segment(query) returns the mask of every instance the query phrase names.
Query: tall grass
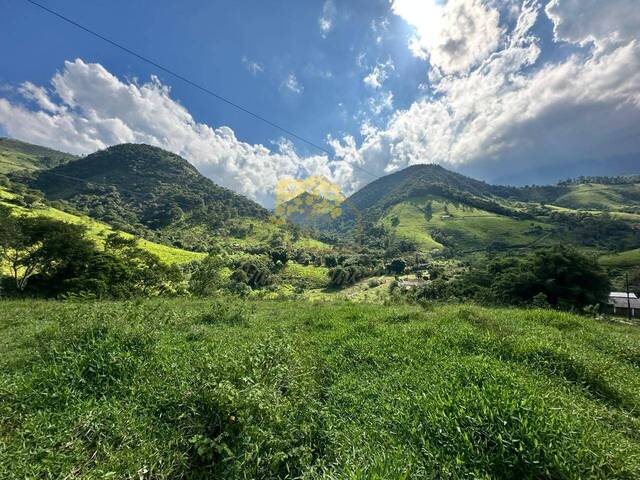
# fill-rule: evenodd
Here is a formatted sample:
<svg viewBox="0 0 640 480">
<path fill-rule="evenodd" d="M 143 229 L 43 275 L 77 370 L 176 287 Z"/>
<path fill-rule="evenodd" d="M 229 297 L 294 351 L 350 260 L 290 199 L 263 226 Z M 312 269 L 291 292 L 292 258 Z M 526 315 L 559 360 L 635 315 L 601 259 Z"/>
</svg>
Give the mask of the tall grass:
<svg viewBox="0 0 640 480">
<path fill-rule="evenodd" d="M 0 302 L 0 478 L 541 478 L 640 478 L 640 333 L 635 328 L 600 323 L 587 318 L 541 310 L 486 309 L 469 306 L 448 306 L 422 310 L 411 307 L 264 301 L 243 304 L 238 300 L 174 300 L 131 302 L 69 303 L 47 302 Z"/>
</svg>

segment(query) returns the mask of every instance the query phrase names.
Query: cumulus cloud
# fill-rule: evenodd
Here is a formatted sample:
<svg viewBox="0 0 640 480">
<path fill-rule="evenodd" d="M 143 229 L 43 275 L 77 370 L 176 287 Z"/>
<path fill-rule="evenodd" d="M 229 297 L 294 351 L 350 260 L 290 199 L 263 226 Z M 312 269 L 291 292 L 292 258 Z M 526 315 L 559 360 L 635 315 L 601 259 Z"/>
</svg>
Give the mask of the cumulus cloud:
<svg viewBox="0 0 640 480">
<path fill-rule="evenodd" d="M 502 32 L 499 23 L 499 12 L 482 0 L 450 0 L 444 3 L 439 0 L 392 0 L 392 11 L 416 28 L 416 32 L 410 43 L 411 49 L 415 56 L 430 60 L 430 63 L 447 73 L 462 72 L 478 64 L 496 50 L 500 43 Z"/>
<path fill-rule="evenodd" d="M 546 7 L 546 13 L 554 24 L 554 33 L 556 40 L 562 40 L 583 45 L 593 41 L 600 47 L 604 47 L 610 44 L 620 44 L 637 38 L 640 31 L 640 5 L 634 0 L 551 0 Z"/>
<path fill-rule="evenodd" d="M 368 125 L 361 131 L 364 137 L 361 145 L 355 145 L 351 137 L 335 142 L 340 144 L 338 151 L 351 163 L 380 175 L 417 163 L 437 163 L 450 167 L 473 166 L 486 177 L 496 177 L 540 166 L 559 169 L 563 163 L 637 153 L 640 148 L 640 43 L 628 28 L 627 19 L 620 19 L 619 26 L 610 26 L 617 43 L 605 50 L 595 47 L 588 51 L 578 51 L 560 62 L 541 62 L 540 40 L 531 32 L 542 9 L 536 1 L 525 1 L 514 24 L 505 32 L 501 47 L 468 72 L 447 69 L 444 64 L 430 72 L 431 96 L 416 100 L 408 109 L 396 111 L 384 127 L 375 128 Z M 568 34 L 561 26 L 573 21 L 572 0 L 556 0 L 549 16 L 561 38 L 578 43 L 590 38 L 600 39 L 599 29 L 590 30 L 583 25 L 584 31 Z M 356 170 L 352 185 L 369 181 Z M 590 12 L 597 18 L 600 8 Z"/>
<path fill-rule="evenodd" d="M 77 154 L 87 154 L 114 144 L 129 142 L 152 144 L 182 155 L 217 183 L 249 196 L 267 205 L 271 204 L 275 185 L 284 176 L 296 177 L 332 171 L 326 156 L 300 158 L 290 144 L 281 141 L 274 152 L 261 145 L 252 145 L 238 140 L 231 129 L 223 126 L 218 128 L 196 122 L 187 109 L 170 97 L 170 89 L 154 77 L 146 83 L 123 82 L 99 64 L 87 63 L 78 59 L 72 62 L 66 62 L 63 70 L 55 75 L 51 81 L 52 91 L 61 100 L 54 102 L 44 88 L 25 83 L 20 90 L 26 99 L 35 101 L 40 108 L 35 110 L 0 97 L 0 124 L 11 136 Z"/>
<path fill-rule="evenodd" d="M 378 95 L 374 97 L 369 98 L 368 102 L 371 113 L 377 116 L 380 115 L 386 111 L 390 111 L 393 110 L 393 101 L 394 97 L 391 91 L 382 92 Z"/>
<path fill-rule="evenodd" d="M 333 0 L 325 0 L 324 5 L 323 3 L 322 13 L 318 21 L 319 27 L 323 38 L 327 38 L 326 37 L 333 27 L 335 18 L 337 11 Z"/>
<path fill-rule="evenodd" d="M 49 93 L 45 88 L 37 86 L 32 83 L 27 81 L 20 86 L 18 90 L 24 98 L 35 102 L 38 106 L 46 111 L 54 113 L 60 112 L 64 110 L 64 107 L 58 105 L 49 98 Z"/>
<path fill-rule="evenodd" d="M 450 0 L 446 3 L 422 0 L 419 5 L 432 5 L 430 12 L 437 14 L 439 41 L 431 43 L 417 37 L 413 50 L 431 63 L 425 76 L 425 94 L 405 109 L 393 111 L 394 95 L 383 87 L 384 79 L 379 72 L 366 83 L 374 90 L 365 108 L 380 116 L 377 123 L 362 115 L 361 142 L 349 135 L 327 139 L 336 154 L 332 161 L 323 155 L 300 159 L 290 142 L 280 141 L 273 150 L 240 141 L 229 127 L 215 128 L 195 121 L 184 107 L 171 98 L 170 89 L 155 78 L 143 84 L 119 80 L 101 66 L 80 61 L 68 62 L 47 88 L 26 83 L 19 88 L 27 105 L 0 98 L 0 124 L 9 135 L 74 153 L 88 153 L 118 142 L 145 142 L 181 154 L 213 180 L 269 205 L 274 187 L 281 178 L 320 175 L 340 184 L 348 194 L 376 177 L 416 163 L 438 163 L 448 167 L 472 167 L 489 179 L 545 165 L 548 170 L 562 170 L 563 164 L 632 154 L 640 152 L 640 29 L 634 26 L 635 13 L 626 9 L 632 0 L 604 2 L 567 0 L 551 0 L 544 9 L 537 0 L 508 0 L 504 24 L 494 23 L 497 0 Z M 564 49 L 549 62 L 541 50 L 543 43 L 535 34 L 541 16 L 546 14 L 553 24 L 555 41 L 573 43 L 577 48 Z M 461 58 L 452 58 L 441 46 L 457 36 L 467 26 L 471 35 L 457 47 Z M 299 95 L 303 90 L 293 72 L 284 79 L 282 89 Z M 423 21 L 400 9 L 404 0 L 394 0 L 393 10 L 414 25 Z M 360 68 L 365 68 L 365 54 L 358 57 Z M 492 39 L 479 46 L 472 43 Z"/>
</svg>

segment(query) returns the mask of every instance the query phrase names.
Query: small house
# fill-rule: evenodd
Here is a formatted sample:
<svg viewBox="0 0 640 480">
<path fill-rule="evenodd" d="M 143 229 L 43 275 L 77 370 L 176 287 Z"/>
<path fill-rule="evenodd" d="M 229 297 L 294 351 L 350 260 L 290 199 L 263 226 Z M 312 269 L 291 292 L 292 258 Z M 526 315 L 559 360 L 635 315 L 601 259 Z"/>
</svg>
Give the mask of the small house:
<svg viewBox="0 0 640 480">
<path fill-rule="evenodd" d="M 398 286 L 405 289 L 410 288 L 414 288 L 421 287 L 425 285 L 426 285 L 426 281 L 422 279 L 418 278 L 414 278 L 416 279 L 399 279 L 398 282 Z"/>
<path fill-rule="evenodd" d="M 629 315 L 629 307 L 631 310 L 631 317 L 640 317 L 640 300 L 635 293 L 617 292 L 610 292 L 607 302 L 611 309 L 611 314 L 628 317 Z"/>
</svg>

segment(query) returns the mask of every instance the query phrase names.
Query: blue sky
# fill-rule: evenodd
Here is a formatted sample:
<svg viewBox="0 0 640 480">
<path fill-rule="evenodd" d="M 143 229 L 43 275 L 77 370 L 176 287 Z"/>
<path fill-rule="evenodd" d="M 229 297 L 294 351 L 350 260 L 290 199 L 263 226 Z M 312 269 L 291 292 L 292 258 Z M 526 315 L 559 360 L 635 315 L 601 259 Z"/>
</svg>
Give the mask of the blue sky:
<svg viewBox="0 0 640 480">
<path fill-rule="evenodd" d="M 151 143 L 183 155 L 213 180 L 269 205 L 279 179 L 321 174 L 350 192 L 376 177 L 416 163 L 437 163 L 487 180 L 521 184 L 556 180 L 579 173 L 632 173 L 640 163 L 640 45 L 640 14 L 633 0 L 559 0 L 469 0 L 141 1 L 110 1 L 40 0 L 44 5 L 166 66 L 331 151 L 328 156 L 299 141 L 287 142 L 281 133 L 23 1 L 4 2 L 0 19 L 0 134 L 83 154 L 123 141 Z"/>
<path fill-rule="evenodd" d="M 326 1 L 183 1 L 120 1 L 100 2 L 43 0 L 43 4 L 123 44 L 234 101 L 326 147 L 325 136 L 351 132 L 356 134 L 372 93 L 361 79 L 378 63 L 393 58 L 395 70 L 388 80 L 388 88 L 395 92 L 394 104 L 407 107 L 419 92 L 418 87 L 424 80 L 426 69 L 424 62 L 414 58 L 406 47 L 410 25 L 390 14 L 387 0 L 355 0 L 343 3 L 328 12 L 329 30 L 323 32 L 318 24 Z M 279 137 L 281 133 L 167 75 L 25 2 L 16 1 L 7 6 L 12 14 L 0 18 L 0 81 L 14 86 L 26 80 L 45 86 L 54 72 L 61 69 L 65 61 L 80 58 L 87 62 L 97 62 L 119 78 L 138 78 L 143 81 L 155 74 L 172 89 L 172 96 L 186 106 L 198 121 L 232 127 L 238 136 L 247 142 L 268 144 Z M 381 43 L 376 43 L 377 34 L 372 25 L 386 20 L 390 23 Z M 301 92 L 284 86 L 292 74 Z M 305 154 L 306 144 L 297 145 Z"/>
</svg>

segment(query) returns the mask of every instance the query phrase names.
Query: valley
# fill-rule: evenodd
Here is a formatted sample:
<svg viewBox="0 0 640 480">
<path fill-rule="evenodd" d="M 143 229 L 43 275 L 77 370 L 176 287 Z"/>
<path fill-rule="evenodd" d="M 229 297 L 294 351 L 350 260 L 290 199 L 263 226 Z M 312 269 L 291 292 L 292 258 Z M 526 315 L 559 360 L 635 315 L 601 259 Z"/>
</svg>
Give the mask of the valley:
<svg viewBox="0 0 640 480">
<path fill-rule="evenodd" d="M 12 140 L 1 140 L 0 151 L 7 167 L 0 176 L 0 247 L 2 255 L 0 317 L 0 478 L 103 478 L 246 478 L 637 478 L 640 473 L 638 428 L 640 331 L 635 322 L 611 315 L 606 303 L 610 290 L 640 290 L 640 206 L 637 177 L 585 178 L 550 186 L 510 187 L 489 185 L 433 165 L 418 165 L 376 180 L 340 202 L 307 191 L 270 211 L 200 175 L 185 159 L 152 146 L 124 144 L 79 158 Z"/>
</svg>

